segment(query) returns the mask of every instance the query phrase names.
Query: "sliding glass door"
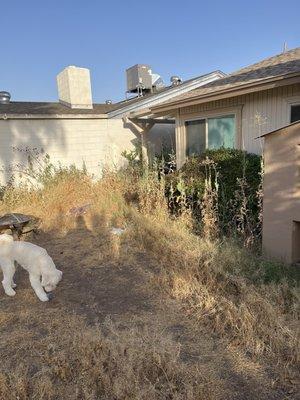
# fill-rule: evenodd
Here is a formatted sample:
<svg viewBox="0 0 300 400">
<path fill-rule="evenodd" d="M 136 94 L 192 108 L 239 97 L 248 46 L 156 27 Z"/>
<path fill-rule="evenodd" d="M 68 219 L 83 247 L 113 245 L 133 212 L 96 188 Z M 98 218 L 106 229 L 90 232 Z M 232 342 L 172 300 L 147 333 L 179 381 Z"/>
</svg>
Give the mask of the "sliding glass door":
<svg viewBox="0 0 300 400">
<path fill-rule="evenodd" d="M 195 120 L 185 122 L 186 138 L 186 156 L 188 157 L 201 154 L 207 149 L 232 148 L 236 147 L 235 146 L 236 128 L 235 115 L 227 115 L 218 117 Z"/>
</svg>

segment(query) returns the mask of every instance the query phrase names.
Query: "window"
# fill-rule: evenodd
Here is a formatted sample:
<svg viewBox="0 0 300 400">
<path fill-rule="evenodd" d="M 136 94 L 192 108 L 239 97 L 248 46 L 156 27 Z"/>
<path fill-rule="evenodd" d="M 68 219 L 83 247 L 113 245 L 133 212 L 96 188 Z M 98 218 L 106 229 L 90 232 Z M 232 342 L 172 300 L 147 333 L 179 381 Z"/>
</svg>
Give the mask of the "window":
<svg viewBox="0 0 300 400">
<path fill-rule="evenodd" d="M 186 121 L 185 125 L 186 127 L 186 155 L 191 156 L 203 153 L 206 148 L 206 119 L 201 119 L 203 120 Z"/>
<path fill-rule="evenodd" d="M 202 153 L 207 149 L 217 149 L 222 147 L 227 148 L 234 148 L 235 144 L 235 134 L 236 130 L 235 125 L 235 116 L 233 115 L 189 121 L 185 121 L 186 137 L 186 155 L 189 156 L 198 155 Z"/>
<path fill-rule="evenodd" d="M 226 117 L 210 118 L 208 120 L 208 149 L 217 149 L 221 147 L 229 148 L 233 148 L 235 144 L 235 116 L 224 116 Z"/>
<path fill-rule="evenodd" d="M 298 121 L 300 121 L 300 104 L 296 104 L 298 105 L 291 105 L 291 111 L 290 122 L 292 123 Z"/>
</svg>

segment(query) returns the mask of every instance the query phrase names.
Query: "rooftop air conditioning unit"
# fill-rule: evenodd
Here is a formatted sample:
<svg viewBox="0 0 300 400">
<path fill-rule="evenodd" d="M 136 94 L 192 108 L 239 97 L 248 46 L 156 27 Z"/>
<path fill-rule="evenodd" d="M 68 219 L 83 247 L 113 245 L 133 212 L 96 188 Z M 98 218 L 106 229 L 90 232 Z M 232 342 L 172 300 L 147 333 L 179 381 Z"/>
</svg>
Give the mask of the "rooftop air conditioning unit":
<svg viewBox="0 0 300 400">
<path fill-rule="evenodd" d="M 151 91 L 152 87 L 152 73 L 149 65 L 141 64 L 136 64 L 126 70 L 127 80 L 127 91 L 133 93 L 137 93 L 141 87 L 146 91 Z"/>
</svg>

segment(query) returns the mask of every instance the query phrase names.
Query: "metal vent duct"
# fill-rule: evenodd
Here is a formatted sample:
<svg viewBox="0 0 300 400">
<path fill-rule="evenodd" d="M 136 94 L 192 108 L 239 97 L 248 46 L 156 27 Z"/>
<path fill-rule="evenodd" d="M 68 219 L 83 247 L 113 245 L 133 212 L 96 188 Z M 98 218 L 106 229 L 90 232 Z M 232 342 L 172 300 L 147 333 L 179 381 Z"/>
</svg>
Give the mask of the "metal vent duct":
<svg viewBox="0 0 300 400">
<path fill-rule="evenodd" d="M 178 76 L 171 76 L 170 80 L 172 85 L 172 86 L 176 86 L 181 84 L 182 83 L 182 79 Z"/>
<path fill-rule="evenodd" d="M 5 91 L 0 91 L 0 104 L 6 104 L 10 103 L 10 100 L 11 96 L 9 92 Z"/>
</svg>

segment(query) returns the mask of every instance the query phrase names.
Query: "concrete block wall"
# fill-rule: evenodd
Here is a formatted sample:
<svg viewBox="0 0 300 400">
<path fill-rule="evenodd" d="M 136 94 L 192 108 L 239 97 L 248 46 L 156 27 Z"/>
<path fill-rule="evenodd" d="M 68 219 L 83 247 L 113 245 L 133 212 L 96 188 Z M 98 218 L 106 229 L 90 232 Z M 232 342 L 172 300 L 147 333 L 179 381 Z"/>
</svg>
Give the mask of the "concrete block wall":
<svg viewBox="0 0 300 400">
<path fill-rule="evenodd" d="M 122 120 L 93 119 L 39 119 L 9 120 L 0 120 L 0 180 L 1 184 L 5 184 L 10 177 L 7 169 L 10 165 L 26 161 L 24 154 L 13 150 L 13 146 L 20 149 L 31 148 L 36 148 L 50 155 L 51 163 L 66 165 L 74 164 L 80 168 L 85 164 L 89 172 L 100 178 L 104 165 L 113 168 L 117 168 L 124 164 L 125 160 L 121 155 L 123 150 L 132 150 L 137 139 L 136 135 L 128 128 L 125 128 Z"/>
</svg>

